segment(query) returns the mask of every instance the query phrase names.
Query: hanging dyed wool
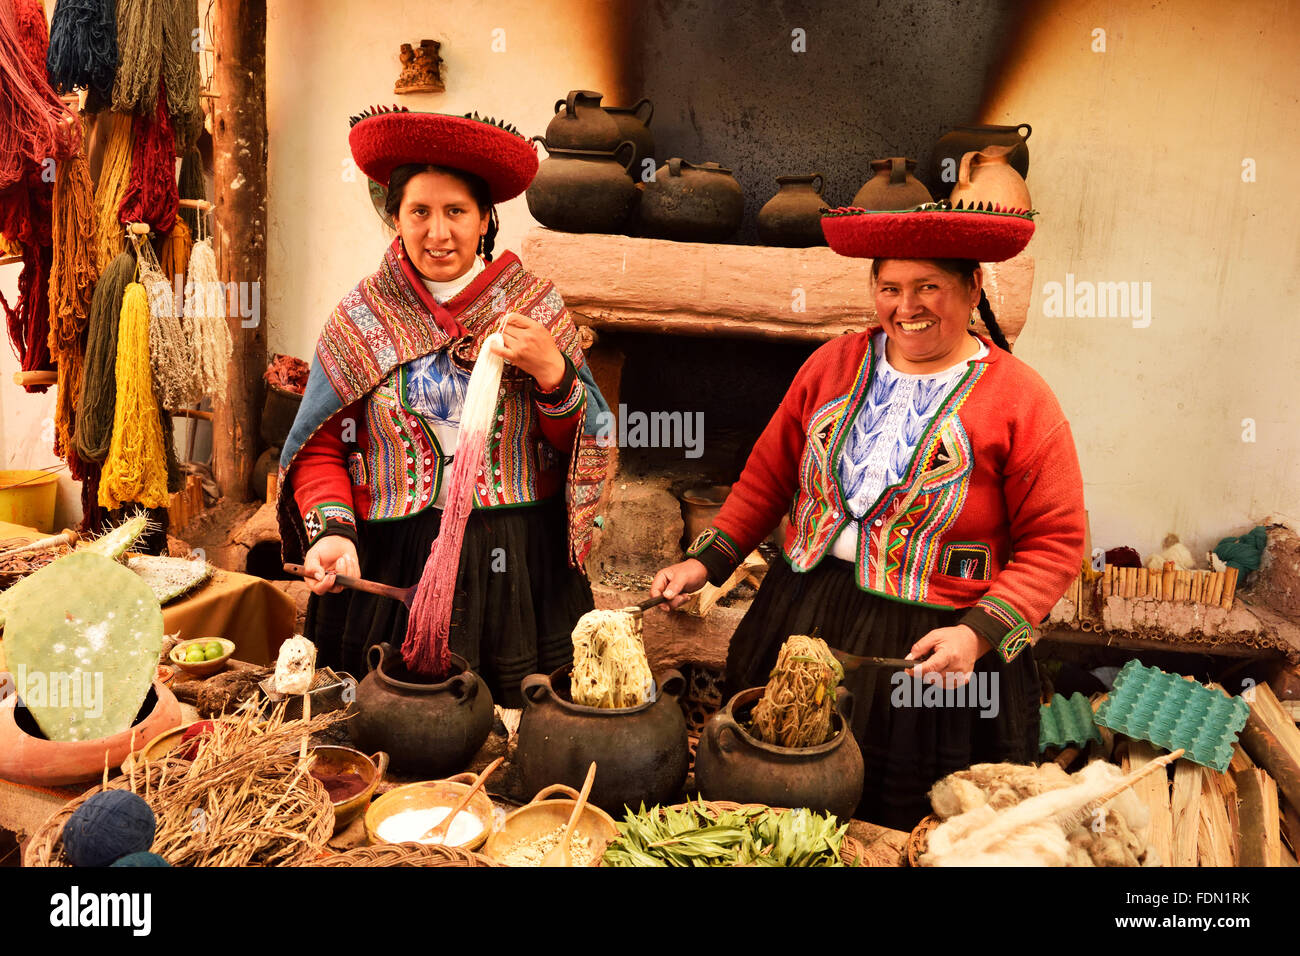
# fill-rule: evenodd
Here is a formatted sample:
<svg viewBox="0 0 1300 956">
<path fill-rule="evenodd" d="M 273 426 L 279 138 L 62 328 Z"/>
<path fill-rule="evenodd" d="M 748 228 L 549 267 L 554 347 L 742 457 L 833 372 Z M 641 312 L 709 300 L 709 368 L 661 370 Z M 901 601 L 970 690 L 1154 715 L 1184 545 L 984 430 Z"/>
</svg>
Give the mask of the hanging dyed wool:
<svg viewBox="0 0 1300 956">
<path fill-rule="evenodd" d="M 178 154 L 197 141 L 202 130 L 204 117 L 198 97 L 200 82 L 199 55 L 195 47 L 195 39 L 199 34 L 198 8 L 194 0 L 169 0 L 163 13 L 162 30 L 163 55 L 162 74 L 164 79 L 168 111 L 172 119 Z"/>
<path fill-rule="evenodd" d="M 74 480 L 82 477 L 83 465 L 74 445 L 75 411 L 81 387 L 87 324 L 97 276 L 92 186 L 85 157 L 80 153 L 58 166 L 54 193 L 53 260 L 49 286 L 50 315 L 49 350 L 58 370 L 57 399 L 55 421 L 55 453 L 67 460 Z"/>
<path fill-rule="evenodd" d="M 125 288 L 134 281 L 136 262 L 132 252 L 124 251 L 112 260 L 96 285 L 87 328 L 87 341 L 81 391 L 77 404 L 77 421 L 75 443 L 79 456 L 86 461 L 103 461 L 109 451 L 116 400 L 116 362 L 118 329 Z"/>
<path fill-rule="evenodd" d="M 50 361 L 48 342 L 49 336 L 49 314 L 48 279 L 52 250 L 47 244 L 36 247 L 24 245 L 24 265 L 18 279 L 18 300 L 12 307 L 1 293 L 0 304 L 6 315 L 8 333 L 20 360 L 20 366 L 23 371 L 48 369 Z M 27 385 L 26 390 L 30 392 L 45 392 L 48 385 Z"/>
<path fill-rule="evenodd" d="M 65 106 L 45 79 L 44 21 L 43 8 L 39 8 L 40 33 L 33 37 L 34 28 L 20 23 L 20 15 L 10 3 L 0 3 L 0 192 L 27 180 L 34 166 L 39 170 L 45 168 L 48 160 L 61 160 L 72 153 L 74 145 L 68 124 L 74 114 Z M 22 9 L 26 10 L 32 0 L 23 0 Z M 6 233 L 12 241 L 16 236 Z"/>
<path fill-rule="evenodd" d="M 113 109 L 128 113 L 153 114 L 157 103 L 162 62 L 162 0 L 118 0 L 116 11 L 117 17 L 117 42 L 119 59 L 113 92 Z"/>
<path fill-rule="evenodd" d="M 115 367 L 117 386 L 111 445 L 103 467 L 98 496 L 100 505 L 111 510 L 128 503 L 139 503 L 150 508 L 163 508 L 168 503 L 166 458 L 158 406 L 155 400 L 150 364 L 150 320 L 148 299 L 143 285 L 133 282 L 127 286 L 123 298 L 117 341 L 118 346 Z"/>
<path fill-rule="evenodd" d="M 486 436 L 496 417 L 504 361 L 493 349 L 504 341 L 499 333 L 492 333 L 482 344 L 470 377 L 463 406 L 457 445 L 439 532 L 423 570 L 410 611 L 406 636 L 401 650 L 405 663 L 412 672 L 437 678 L 447 675 L 451 665 L 449 641 L 450 619 L 465 526 L 473 506 L 477 477 L 486 466 L 485 456 Z"/>
<path fill-rule="evenodd" d="M 97 231 L 97 260 L 101 271 L 124 250 L 124 231 L 118 218 L 118 210 L 130 179 L 132 164 L 132 117 L 128 114 L 109 112 L 101 115 L 99 121 L 110 123 L 98 182 L 96 187 L 95 200 Z"/>
<path fill-rule="evenodd" d="M 180 171 L 178 189 L 180 199 L 206 200 L 207 196 L 201 156 L 197 148 L 191 144 L 184 152 Z M 200 233 L 199 217 L 203 214 L 200 210 L 188 207 L 180 207 L 178 214 L 186 223 L 192 235 L 196 235 Z"/>
<path fill-rule="evenodd" d="M 106 103 L 111 100 L 117 65 L 116 0 L 58 0 L 51 22 L 46 68 L 50 83 L 60 92 L 69 93 L 79 87 L 88 89 L 97 102 Z"/>
<path fill-rule="evenodd" d="M 198 372 L 200 392 L 218 401 L 224 400 L 227 388 L 227 371 L 233 347 L 231 335 L 225 313 L 225 300 L 210 239 L 204 238 L 194 245 L 190 256 L 188 277 L 185 288 L 184 310 L 185 324 Z"/>
<path fill-rule="evenodd" d="M 164 100 L 159 96 L 154 113 L 147 116 L 137 115 L 133 120 L 130 178 L 118 210 L 118 218 L 120 223 L 147 222 L 157 231 L 163 233 L 169 232 L 175 221 L 179 198 L 176 180 L 174 139 Z"/>
<path fill-rule="evenodd" d="M 191 233 L 184 219 L 178 216 L 175 221 L 171 230 L 164 238 L 159 256 L 161 272 L 173 285 L 177 293 L 185 288 L 185 276 L 192 250 L 192 238 Z"/>
<path fill-rule="evenodd" d="M 149 306 L 149 356 L 157 398 L 162 407 L 170 409 L 190 406 L 200 399 L 195 361 L 180 320 L 172 280 L 162 274 L 147 242 L 140 243 L 140 265 L 139 280 L 146 290 Z"/>
</svg>

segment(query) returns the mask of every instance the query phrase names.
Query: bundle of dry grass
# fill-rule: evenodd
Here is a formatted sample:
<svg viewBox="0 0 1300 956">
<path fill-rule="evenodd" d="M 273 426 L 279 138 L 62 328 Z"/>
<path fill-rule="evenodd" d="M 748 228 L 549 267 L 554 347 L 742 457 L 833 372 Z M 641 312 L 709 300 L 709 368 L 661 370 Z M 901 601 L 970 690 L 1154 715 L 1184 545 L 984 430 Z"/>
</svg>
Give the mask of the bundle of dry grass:
<svg viewBox="0 0 1300 956">
<path fill-rule="evenodd" d="M 175 866 L 261 866 L 298 865 L 314 857 L 332 831 L 335 815 L 326 789 L 309 773 L 310 761 L 299 761 L 299 748 L 303 736 L 318 732 L 343 718 L 343 712 L 331 712 L 306 721 L 285 721 L 283 703 L 266 720 L 250 705 L 233 715 L 213 722 L 213 730 L 190 762 L 168 760 L 161 778 L 151 781 L 152 774 L 131 772 L 131 789 L 143 796 L 153 809 L 158 823 L 152 850 Z"/>
<path fill-rule="evenodd" d="M 763 694 L 753 711 L 752 730 L 764 742 L 783 747 L 808 747 L 824 743 L 831 734 L 831 720 L 835 707 L 836 689 L 844 674 L 842 666 L 821 638 L 793 634 L 781 647 L 777 661 Z"/>
</svg>

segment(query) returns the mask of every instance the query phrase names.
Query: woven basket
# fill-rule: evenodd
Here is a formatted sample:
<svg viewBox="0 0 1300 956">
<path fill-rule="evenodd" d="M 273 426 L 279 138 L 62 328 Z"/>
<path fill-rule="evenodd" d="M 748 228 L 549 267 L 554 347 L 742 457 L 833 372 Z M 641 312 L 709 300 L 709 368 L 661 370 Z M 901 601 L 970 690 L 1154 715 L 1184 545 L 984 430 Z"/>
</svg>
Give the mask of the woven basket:
<svg viewBox="0 0 1300 956">
<path fill-rule="evenodd" d="M 104 790 L 131 790 L 131 775 L 122 775 L 84 793 L 66 804 L 45 821 L 32 836 L 24 856 L 24 865 L 30 867 L 70 867 L 63 853 L 62 831 L 69 818 L 89 798 Z M 283 865 L 300 865 L 314 858 L 330 837 L 333 829 L 333 807 L 325 788 L 316 778 L 306 774 L 300 780 L 315 801 L 321 804 L 322 810 L 310 831 L 305 834 L 299 850 Z M 149 762 L 135 772 L 136 791 L 156 808 L 156 787 L 166 771 L 170 779 L 186 771 L 190 765 L 188 761 L 166 758 Z M 146 779 L 150 793 L 145 795 Z"/>
<path fill-rule="evenodd" d="M 913 867 L 920 867 L 919 858 L 928 850 L 929 833 L 944 821 L 935 814 L 930 814 L 921 820 L 911 832 L 906 844 L 906 858 L 909 865 Z"/>
<path fill-rule="evenodd" d="M 697 808 L 716 818 L 718 814 L 744 809 L 749 810 L 774 810 L 778 812 L 790 812 L 789 808 L 770 807 L 760 804 L 744 804 L 728 801 L 694 801 L 689 806 Z M 871 866 L 872 862 L 861 843 L 846 834 L 843 838 L 840 849 L 840 856 L 846 866 Z M 665 809 L 680 811 L 688 808 L 688 804 L 678 804 Z"/>
<path fill-rule="evenodd" d="M 357 848 L 302 864 L 308 867 L 498 867 L 502 865 L 479 854 L 459 848 L 407 842 L 396 844 L 381 844 Z"/>
</svg>

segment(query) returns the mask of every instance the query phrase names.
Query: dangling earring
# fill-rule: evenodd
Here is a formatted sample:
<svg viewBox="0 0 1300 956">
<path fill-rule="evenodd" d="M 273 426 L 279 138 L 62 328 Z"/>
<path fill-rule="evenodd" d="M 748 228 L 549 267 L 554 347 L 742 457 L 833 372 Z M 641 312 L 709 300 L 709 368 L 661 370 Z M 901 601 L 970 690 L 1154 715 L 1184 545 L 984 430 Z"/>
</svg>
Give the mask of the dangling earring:
<svg viewBox="0 0 1300 956">
<path fill-rule="evenodd" d="M 974 328 L 977 323 L 978 313 L 978 309 L 972 309 L 969 316 L 969 327 Z"/>
</svg>

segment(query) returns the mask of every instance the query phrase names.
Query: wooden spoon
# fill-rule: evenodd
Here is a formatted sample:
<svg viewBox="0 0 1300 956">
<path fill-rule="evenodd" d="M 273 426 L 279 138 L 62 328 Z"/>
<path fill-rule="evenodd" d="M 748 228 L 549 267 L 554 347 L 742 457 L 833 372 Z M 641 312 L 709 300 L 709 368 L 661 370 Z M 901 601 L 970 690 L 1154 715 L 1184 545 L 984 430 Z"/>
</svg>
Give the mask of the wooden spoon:
<svg viewBox="0 0 1300 956">
<path fill-rule="evenodd" d="M 374 594 L 403 602 L 409 608 L 412 603 L 417 587 L 400 588 L 363 579 L 342 575 L 335 575 L 335 585 Z M 312 575 L 302 565 L 287 563 L 283 565 L 285 572 L 310 579 Z"/>
<path fill-rule="evenodd" d="M 591 789 L 596 771 L 596 765 L 593 761 L 590 766 L 580 793 L 559 843 L 543 857 L 540 865 L 544 867 L 574 867 L 571 849 L 571 839 L 577 822 L 586 806 L 588 796 Z"/>
<path fill-rule="evenodd" d="M 422 843 L 436 837 L 432 842 L 440 844 L 444 842 L 450 825 L 457 815 L 463 811 L 473 797 L 483 786 L 491 775 L 504 761 L 504 757 L 498 757 L 486 767 L 453 810 L 441 821 L 429 830 L 417 841 Z"/>
</svg>

